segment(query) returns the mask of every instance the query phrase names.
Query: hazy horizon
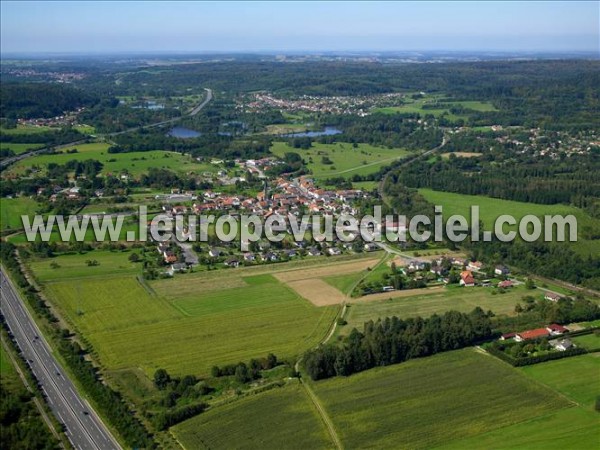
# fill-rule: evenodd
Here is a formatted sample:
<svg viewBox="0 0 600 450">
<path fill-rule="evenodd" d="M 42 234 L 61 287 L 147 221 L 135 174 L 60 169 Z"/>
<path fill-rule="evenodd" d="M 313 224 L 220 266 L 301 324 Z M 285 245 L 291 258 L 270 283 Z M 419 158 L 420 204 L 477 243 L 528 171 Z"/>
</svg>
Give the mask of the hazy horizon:
<svg viewBox="0 0 600 450">
<path fill-rule="evenodd" d="M 2 1 L 1 6 L 1 54 L 35 54 L 54 53 L 63 54 L 200 53 L 401 52 L 593 53 L 600 52 L 600 4 L 596 2 L 431 2 L 424 3 L 408 2 L 171 2 L 26 2 Z"/>
</svg>

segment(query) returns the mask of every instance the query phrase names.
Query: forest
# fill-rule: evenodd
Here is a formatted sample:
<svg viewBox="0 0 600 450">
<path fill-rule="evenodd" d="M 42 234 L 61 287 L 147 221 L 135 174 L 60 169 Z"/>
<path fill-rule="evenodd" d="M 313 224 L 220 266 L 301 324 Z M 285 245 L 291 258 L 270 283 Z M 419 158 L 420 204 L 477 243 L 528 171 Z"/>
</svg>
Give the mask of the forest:
<svg viewBox="0 0 600 450">
<path fill-rule="evenodd" d="M 72 111 L 79 107 L 94 105 L 100 100 L 97 96 L 87 91 L 60 84 L 38 83 L 3 83 L 0 87 L 0 117 L 7 118 L 47 118 L 61 115 L 66 111 Z"/>
</svg>

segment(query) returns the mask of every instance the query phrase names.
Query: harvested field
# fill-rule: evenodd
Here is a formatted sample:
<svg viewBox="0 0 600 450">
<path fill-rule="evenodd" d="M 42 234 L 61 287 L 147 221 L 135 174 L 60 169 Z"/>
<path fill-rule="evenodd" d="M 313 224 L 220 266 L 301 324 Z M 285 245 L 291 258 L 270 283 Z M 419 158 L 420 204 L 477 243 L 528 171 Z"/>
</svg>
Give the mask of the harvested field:
<svg viewBox="0 0 600 450">
<path fill-rule="evenodd" d="M 310 279 L 326 277 L 327 276 L 341 275 L 359 272 L 360 271 L 376 265 L 380 258 L 374 258 L 372 259 L 359 260 L 346 263 L 334 264 L 324 267 L 303 269 L 280 273 L 276 274 L 275 277 L 282 281 L 286 282 Z"/>
<path fill-rule="evenodd" d="M 362 303 L 370 301 L 377 301 L 389 299 L 398 298 L 410 297 L 420 295 L 434 294 L 442 292 L 445 288 L 445 286 L 435 286 L 433 287 L 417 289 L 411 289 L 401 290 L 372 294 L 357 298 L 358 301 L 353 301 L 353 303 Z"/>
<path fill-rule="evenodd" d="M 368 259 L 332 265 L 325 267 L 304 269 L 278 273 L 273 276 L 279 280 L 285 283 L 297 293 L 304 298 L 308 300 L 316 306 L 325 306 L 341 304 L 347 297 L 341 292 L 323 280 L 324 277 L 350 274 L 354 274 L 362 271 L 366 271 L 368 267 L 374 267 L 377 263 L 379 259 Z"/>
<path fill-rule="evenodd" d="M 321 279 L 313 278 L 315 279 L 309 279 L 287 282 L 288 286 L 291 288 L 304 298 L 308 300 L 316 306 L 325 306 L 341 304 L 346 298 L 346 296 L 336 289 Z"/>
</svg>

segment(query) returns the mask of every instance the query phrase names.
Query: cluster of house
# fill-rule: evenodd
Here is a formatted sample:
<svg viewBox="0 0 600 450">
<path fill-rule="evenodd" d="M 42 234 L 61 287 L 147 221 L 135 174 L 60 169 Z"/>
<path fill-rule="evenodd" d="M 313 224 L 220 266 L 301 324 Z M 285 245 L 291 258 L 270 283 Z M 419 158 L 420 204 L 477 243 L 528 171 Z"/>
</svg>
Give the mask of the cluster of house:
<svg viewBox="0 0 600 450">
<path fill-rule="evenodd" d="M 68 125 L 72 125 L 76 124 L 77 120 L 77 115 L 85 110 L 85 107 L 78 107 L 75 111 L 71 112 L 66 112 L 62 115 L 56 116 L 49 118 L 32 118 L 30 119 L 20 118 L 17 120 L 18 124 L 26 126 L 47 127 L 55 127 Z"/>
<path fill-rule="evenodd" d="M 205 190 L 201 195 L 196 197 L 191 209 L 184 205 L 172 205 L 170 200 L 174 198 L 185 198 L 186 200 L 194 198 L 193 193 L 176 194 L 160 197 L 167 201 L 162 208 L 167 214 L 176 215 L 191 213 L 202 214 L 210 211 L 243 212 L 267 218 L 273 214 L 281 216 L 281 220 L 285 221 L 288 214 L 298 215 L 304 211 L 314 214 L 324 215 L 345 214 L 356 214 L 356 209 L 352 206 L 351 202 L 366 195 L 361 190 L 343 190 L 331 191 L 316 188 L 312 180 L 304 177 L 297 180 L 288 180 L 281 178 L 275 180 L 275 186 L 271 189 L 266 188 L 254 197 L 247 197 L 239 195 L 224 194 L 210 190 Z"/>
<path fill-rule="evenodd" d="M 373 97 L 361 97 L 333 96 L 329 97 L 311 96 L 306 95 L 296 99 L 281 99 L 265 93 L 256 93 L 252 102 L 239 106 L 247 111 L 259 111 L 266 107 L 292 111 L 304 111 L 316 113 L 349 114 L 357 114 L 362 116 L 366 115 L 368 110 L 373 102 Z"/>
<path fill-rule="evenodd" d="M 523 332 L 503 334 L 500 338 L 500 340 L 513 340 L 517 342 L 520 342 L 545 338 L 559 337 L 569 331 L 566 327 L 556 324 L 551 324 L 546 327 L 523 331 Z M 555 349 L 559 351 L 564 351 L 574 347 L 573 343 L 569 339 L 563 338 L 565 339 L 553 339 L 548 342 Z"/>
</svg>

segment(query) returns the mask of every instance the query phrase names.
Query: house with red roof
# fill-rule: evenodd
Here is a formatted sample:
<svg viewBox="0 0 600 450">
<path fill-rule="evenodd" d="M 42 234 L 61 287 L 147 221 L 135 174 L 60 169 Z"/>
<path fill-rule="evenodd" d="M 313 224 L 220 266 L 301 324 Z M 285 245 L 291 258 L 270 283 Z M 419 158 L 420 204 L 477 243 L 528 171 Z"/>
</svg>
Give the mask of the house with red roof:
<svg viewBox="0 0 600 450">
<path fill-rule="evenodd" d="M 513 340 L 519 342 L 527 340 L 540 339 L 538 338 L 548 337 L 551 333 L 545 328 L 537 328 L 539 329 L 528 330 L 523 332 L 517 333 Z"/>
</svg>

